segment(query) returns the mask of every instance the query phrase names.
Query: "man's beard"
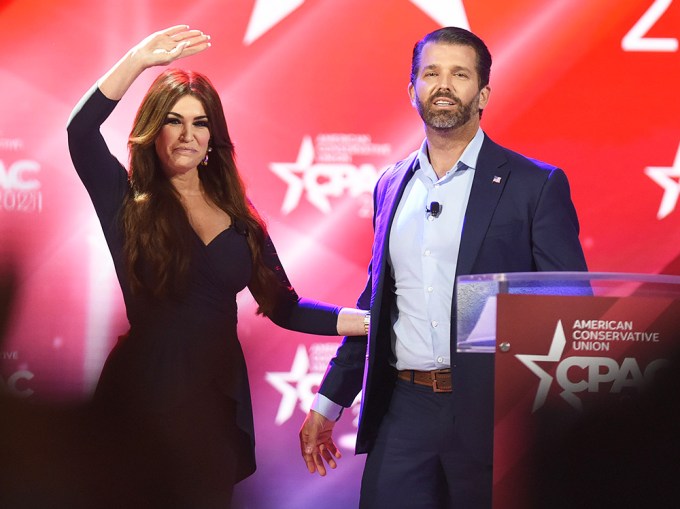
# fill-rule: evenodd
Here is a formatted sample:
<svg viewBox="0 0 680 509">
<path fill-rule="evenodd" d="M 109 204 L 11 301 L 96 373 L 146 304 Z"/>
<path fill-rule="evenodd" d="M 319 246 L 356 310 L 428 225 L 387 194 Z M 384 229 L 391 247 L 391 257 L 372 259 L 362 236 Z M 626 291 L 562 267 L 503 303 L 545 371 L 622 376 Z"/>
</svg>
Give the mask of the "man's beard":
<svg viewBox="0 0 680 509">
<path fill-rule="evenodd" d="M 434 111 L 433 106 L 429 105 L 426 106 L 416 95 L 416 107 L 422 119 L 427 126 L 434 129 L 450 129 L 462 126 L 470 120 L 473 108 L 478 109 L 478 96 L 473 99 L 468 103 L 464 104 L 456 97 L 452 95 L 442 94 L 438 94 L 432 98 L 431 104 L 441 98 L 447 99 L 455 103 L 456 108 L 452 110 L 440 110 Z"/>
</svg>

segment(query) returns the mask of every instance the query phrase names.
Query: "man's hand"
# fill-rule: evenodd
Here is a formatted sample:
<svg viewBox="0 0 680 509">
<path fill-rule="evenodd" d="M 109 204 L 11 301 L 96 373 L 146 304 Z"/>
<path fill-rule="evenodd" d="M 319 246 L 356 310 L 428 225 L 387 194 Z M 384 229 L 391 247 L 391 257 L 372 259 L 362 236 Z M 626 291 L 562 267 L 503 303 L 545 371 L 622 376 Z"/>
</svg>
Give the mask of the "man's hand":
<svg viewBox="0 0 680 509">
<path fill-rule="evenodd" d="M 322 476 L 326 476 L 326 469 L 324 463 L 324 459 L 330 468 L 334 469 L 338 466 L 335 460 L 341 458 L 341 454 L 332 439 L 332 432 L 335 422 L 328 419 L 319 413 L 312 410 L 310 410 L 299 432 L 301 451 L 304 460 L 310 473 L 318 472 Z"/>
</svg>

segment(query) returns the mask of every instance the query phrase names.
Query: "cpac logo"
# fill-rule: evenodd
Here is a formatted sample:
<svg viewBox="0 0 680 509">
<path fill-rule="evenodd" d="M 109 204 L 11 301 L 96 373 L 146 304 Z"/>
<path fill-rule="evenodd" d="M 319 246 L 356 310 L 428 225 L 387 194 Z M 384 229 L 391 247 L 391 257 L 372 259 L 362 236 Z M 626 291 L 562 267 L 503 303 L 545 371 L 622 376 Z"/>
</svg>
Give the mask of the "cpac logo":
<svg viewBox="0 0 680 509">
<path fill-rule="evenodd" d="M 302 344 L 298 345 L 290 371 L 286 372 L 266 372 L 265 380 L 281 393 L 281 399 L 275 419 L 275 424 L 279 426 L 290 420 L 296 408 L 305 414 L 309 411 L 318 387 L 322 381 L 324 373 L 329 361 L 333 356 L 338 347 L 338 343 L 317 343 L 310 345 L 309 350 Z M 353 415 L 351 431 L 343 433 L 336 433 L 335 440 L 340 447 L 350 450 L 354 450 L 356 443 L 356 430 L 358 423 L 361 395 L 361 391 L 352 403 L 351 407 L 345 410 L 345 415 L 349 414 Z"/>
<path fill-rule="evenodd" d="M 351 197 L 357 197 L 363 194 L 369 199 L 378 177 L 378 171 L 373 165 L 363 164 L 359 166 L 349 163 L 340 162 L 324 163 L 315 162 L 315 149 L 310 136 L 305 136 L 302 141 L 296 162 L 275 162 L 270 164 L 270 170 L 289 185 L 281 207 L 281 212 L 286 215 L 293 211 L 299 204 L 301 198 L 306 191 L 306 199 L 324 214 L 329 214 L 332 210 L 329 197 L 340 197 L 347 191 Z M 359 215 L 370 215 L 369 211 Z"/>
<path fill-rule="evenodd" d="M 551 375 L 539 366 L 538 362 L 558 363 L 554 378 L 562 390 L 559 394 L 569 405 L 578 410 L 582 410 L 582 401 L 577 395 L 584 392 L 597 393 L 608 389 L 610 393 L 619 393 L 626 388 L 632 388 L 638 390 L 652 381 L 658 370 L 669 362 L 665 359 L 657 359 L 650 362 L 643 370 L 635 358 L 624 358 L 620 365 L 615 359 L 603 357 L 587 357 L 575 356 L 562 359 L 566 339 L 561 321 L 558 321 L 548 355 L 516 355 L 517 359 L 539 378 L 539 384 L 532 411 L 538 410 L 545 404 L 553 379 Z"/>
<path fill-rule="evenodd" d="M 328 363 L 335 353 L 338 347 L 338 343 L 317 343 L 310 345 L 309 352 L 304 344 L 298 345 L 290 371 L 286 372 L 267 372 L 264 379 L 282 395 L 275 421 L 276 425 L 281 425 L 288 421 L 292 416 L 296 407 L 304 413 L 308 412 L 314 398 L 316 391 L 322 380 Z M 358 416 L 358 407 L 361 399 L 359 394 L 352 405 L 353 412 Z"/>
<path fill-rule="evenodd" d="M 36 161 L 28 160 L 20 160 L 15 162 L 6 168 L 2 160 L 0 160 L 0 187 L 7 190 L 30 191 L 40 188 L 40 182 L 36 179 L 29 178 L 29 174 L 33 174 L 39 172 L 40 166 Z"/>
<path fill-rule="evenodd" d="M 267 372 L 264 379 L 281 393 L 282 397 L 275 420 L 277 425 L 281 425 L 290 419 L 297 405 L 305 413 L 309 410 L 314 396 L 315 390 L 319 385 L 323 376 L 323 371 L 310 372 L 310 360 L 305 345 L 299 345 L 297 349 L 293 363 L 289 372 Z"/>
<path fill-rule="evenodd" d="M 15 396 L 22 397 L 27 397 L 32 395 L 34 391 L 26 386 L 25 382 L 30 381 L 35 376 L 32 372 L 25 370 L 19 370 L 10 375 L 6 380 L 0 375 L 0 389 Z"/>
</svg>

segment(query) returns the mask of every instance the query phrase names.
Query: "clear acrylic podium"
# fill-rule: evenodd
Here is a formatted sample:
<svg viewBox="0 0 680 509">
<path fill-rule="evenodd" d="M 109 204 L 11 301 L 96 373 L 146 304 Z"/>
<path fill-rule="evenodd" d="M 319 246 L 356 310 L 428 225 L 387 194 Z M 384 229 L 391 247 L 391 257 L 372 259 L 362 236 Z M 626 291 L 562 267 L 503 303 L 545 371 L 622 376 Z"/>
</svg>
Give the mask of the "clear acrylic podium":
<svg viewBox="0 0 680 509">
<path fill-rule="evenodd" d="M 680 351 L 680 276 L 640 274 L 569 272 L 534 272 L 462 276 L 457 279 L 457 349 L 460 354 L 494 354 L 494 464 L 493 509 L 520 509 L 557 506 L 576 494 L 577 486 L 567 487 L 572 471 L 558 469 L 567 461 L 559 455 L 574 455 L 583 440 L 570 442 L 578 429 L 587 438 L 583 422 L 598 415 L 598 422 L 606 422 L 605 407 L 612 415 L 656 389 L 670 367 Z M 586 471 L 594 459 L 617 450 L 617 444 L 605 452 L 591 447 L 574 469 Z M 623 423 L 612 421 L 612 431 Z M 680 394 L 672 400 L 680 402 Z M 562 446 L 571 443 L 571 449 Z"/>
</svg>

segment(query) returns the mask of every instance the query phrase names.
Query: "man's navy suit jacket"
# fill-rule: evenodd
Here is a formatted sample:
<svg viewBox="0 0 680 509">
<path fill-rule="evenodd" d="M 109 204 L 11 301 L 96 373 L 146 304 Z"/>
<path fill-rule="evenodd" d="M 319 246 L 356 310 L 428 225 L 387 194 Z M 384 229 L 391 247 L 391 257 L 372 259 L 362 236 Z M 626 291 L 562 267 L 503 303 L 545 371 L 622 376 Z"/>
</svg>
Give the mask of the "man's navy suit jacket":
<svg viewBox="0 0 680 509">
<path fill-rule="evenodd" d="M 578 237 L 579 227 L 566 176 L 561 169 L 523 156 L 498 145 L 485 136 L 480 152 L 465 216 L 457 265 L 456 275 L 541 271 L 586 271 L 587 267 Z M 369 452 L 388 406 L 396 374 L 389 361 L 392 357 L 390 312 L 394 299 L 394 283 L 391 273 L 388 250 L 390 230 L 399 201 L 417 163 L 416 152 L 383 172 L 374 190 L 374 240 L 367 284 L 358 301 L 358 308 L 370 309 L 372 318 L 370 336 L 346 337 L 328 368 L 319 392 L 344 407 L 349 407 L 359 391 L 363 389 L 356 453 Z M 491 463 L 493 435 L 494 354 L 456 353 L 456 305 L 454 297 L 451 312 L 451 356 L 455 420 L 452 424 L 481 460 Z"/>
</svg>

